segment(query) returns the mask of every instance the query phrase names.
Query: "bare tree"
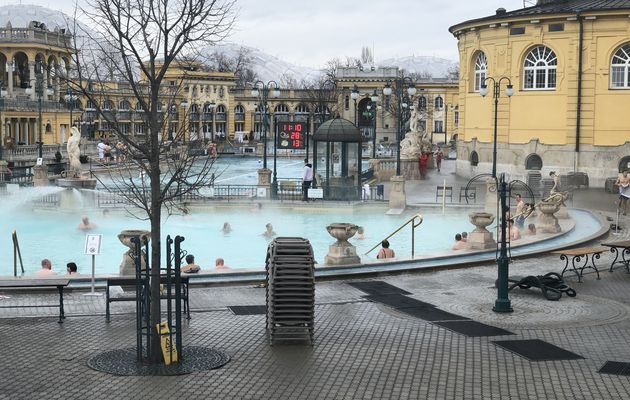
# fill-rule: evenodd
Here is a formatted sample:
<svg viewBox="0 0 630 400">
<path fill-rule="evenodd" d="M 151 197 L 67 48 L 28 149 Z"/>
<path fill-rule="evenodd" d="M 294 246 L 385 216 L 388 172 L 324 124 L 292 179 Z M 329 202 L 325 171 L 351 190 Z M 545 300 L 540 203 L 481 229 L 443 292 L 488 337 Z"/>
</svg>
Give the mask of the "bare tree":
<svg viewBox="0 0 630 400">
<path fill-rule="evenodd" d="M 147 183 L 134 180 L 129 173 L 120 173 L 119 179 L 113 184 L 115 188 L 123 188 L 126 198 L 143 211 L 151 226 L 150 288 L 151 298 L 151 326 L 155 327 L 161 320 L 160 310 L 161 225 L 163 209 L 171 213 L 181 196 L 194 190 L 207 180 L 208 164 L 192 166 L 196 160 L 185 151 L 179 153 L 179 157 L 168 157 L 171 143 L 185 140 L 185 123 L 173 129 L 170 116 L 182 112 L 184 116 L 179 121 L 187 121 L 185 107 L 180 107 L 182 96 L 182 83 L 186 77 L 185 71 L 197 68 L 195 48 L 220 42 L 229 34 L 234 22 L 234 0 L 88 0 L 88 6 L 81 10 L 93 31 L 75 25 L 75 48 L 82 50 L 74 53 L 77 77 L 66 82 L 86 98 L 96 110 L 99 118 L 105 121 L 111 131 L 126 148 L 130 159 L 135 160 L 138 166 L 146 175 Z M 115 112 L 110 111 L 111 93 L 132 98 L 141 112 L 146 133 L 139 137 L 123 129 Z M 149 362 L 158 362 L 161 358 L 157 331 L 153 329 L 148 354 Z M 164 85 L 168 70 L 175 66 L 184 73 L 174 79 L 169 75 L 169 85 Z M 121 80 L 115 84 L 108 80 L 116 75 Z M 99 67 L 106 62 L 105 71 Z"/>
<path fill-rule="evenodd" d="M 305 92 L 306 102 L 309 106 L 310 112 L 316 123 L 320 124 L 333 117 L 338 114 L 338 109 L 339 99 L 341 95 L 341 91 L 337 86 L 335 81 L 329 78 L 327 74 L 312 81 L 302 81 L 301 86 Z"/>
<path fill-rule="evenodd" d="M 208 59 L 209 62 L 214 69 L 219 72 L 234 72 L 236 79 L 236 87 L 243 88 L 249 83 L 255 82 L 258 78 L 253 66 L 252 50 L 244 46 L 240 46 L 236 54 L 231 56 L 225 51 L 221 49 L 217 49 L 211 53 Z"/>
</svg>

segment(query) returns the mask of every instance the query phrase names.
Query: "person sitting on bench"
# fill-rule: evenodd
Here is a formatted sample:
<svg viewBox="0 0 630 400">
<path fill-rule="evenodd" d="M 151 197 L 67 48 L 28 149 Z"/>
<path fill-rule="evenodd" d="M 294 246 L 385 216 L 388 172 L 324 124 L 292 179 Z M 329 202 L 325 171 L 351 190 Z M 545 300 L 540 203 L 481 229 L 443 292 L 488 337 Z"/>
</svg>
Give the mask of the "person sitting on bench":
<svg viewBox="0 0 630 400">
<path fill-rule="evenodd" d="M 190 254 L 188 255 L 187 255 L 185 259 L 187 263 L 187 265 L 186 265 L 181 268 L 181 272 L 184 273 L 198 273 L 200 270 L 200 266 L 196 265 L 194 261 L 194 255 Z"/>
</svg>

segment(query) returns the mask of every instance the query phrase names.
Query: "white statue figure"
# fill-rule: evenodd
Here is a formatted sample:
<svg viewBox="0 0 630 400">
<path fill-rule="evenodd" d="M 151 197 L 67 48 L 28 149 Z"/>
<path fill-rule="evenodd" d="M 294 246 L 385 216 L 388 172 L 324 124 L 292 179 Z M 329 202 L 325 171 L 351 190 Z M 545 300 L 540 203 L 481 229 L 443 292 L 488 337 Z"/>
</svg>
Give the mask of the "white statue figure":
<svg viewBox="0 0 630 400">
<path fill-rule="evenodd" d="M 80 142 L 80 134 L 77 128 L 73 126 L 70 131 L 71 135 L 68 140 L 67 145 L 67 152 L 69 160 L 69 176 L 75 177 L 79 177 L 81 169 L 80 156 L 80 150 L 79 146 Z"/>
<path fill-rule="evenodd" d="M 417 107 L 412 107 L 412 109 L 410 117 L 410 131 L 415 133 L 419 132 L 418 128 L 420 116 L 416 108 Z"/>
</svg>

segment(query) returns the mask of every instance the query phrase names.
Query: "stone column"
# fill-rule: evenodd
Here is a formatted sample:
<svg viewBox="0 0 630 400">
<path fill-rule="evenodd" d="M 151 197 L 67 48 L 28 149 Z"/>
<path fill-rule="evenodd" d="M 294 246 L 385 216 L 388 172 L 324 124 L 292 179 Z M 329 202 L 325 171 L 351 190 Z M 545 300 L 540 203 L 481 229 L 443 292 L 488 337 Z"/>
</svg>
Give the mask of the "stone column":
<svg viewBox="0 0 630 400">
<path fill-rule="evenodd" d="M 14 80 L 14 74 L 13 57 L 11 56 L 11 62 L 9 65 L 9 58 L 7 58 L 7 62 L 8 82 L 8 95 L 12 97 L 13 91 L 13 87 L 14 83 L 13 78 Z"/>
<path fill-rule="evenodd" d="M 35 89 L 35 81 L 36 83 L 35 74 L 35 63 L 33 62 L 29 62 L 29 84 L 32 89 L 33 89 L 33 93 L 31 95 L 31 100 L 36 100 L 37 97 Z"/>
<path fill-rule="evenodd" d="M 393 176 L 390 181 L 392 185 L 389 195 L 389 209 L 404 210 L 406 207 L 405 179 L 403 176 Z"/>
</svg>

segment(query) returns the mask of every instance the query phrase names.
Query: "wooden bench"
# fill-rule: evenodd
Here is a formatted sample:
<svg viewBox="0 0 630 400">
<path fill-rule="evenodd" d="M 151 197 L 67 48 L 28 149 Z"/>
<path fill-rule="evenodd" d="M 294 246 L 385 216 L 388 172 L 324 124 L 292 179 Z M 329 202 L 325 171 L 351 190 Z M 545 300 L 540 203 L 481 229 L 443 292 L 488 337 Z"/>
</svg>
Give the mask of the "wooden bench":
<svg viewBox="0 0 630 400">
<path fill-rule="evenodd" d="M 601 246 L 593 246 L 589 247 L 584 247 L 555 251 L 551 254 L 559 254 L 561 260 L 565 261 L 565 266 L 561 274 L 562 278 L 565 272 L 569 271 L 573 271 L 578 278 L 578 282 L 581 283 L 584 269 L 592 269 L 596 271 L 598 281 L 600 279 L 599 272 L 595 264 L 595 259 L 599 259 L 602 252 L 610 251 L 607 247 Z M 571 258 L 571 264 L 569 267 L 569 258 Z M 590 258 L 590 266 L 589 263 L 589 256 Z"/>
<path fill-rule="evenodd" d="M 137 297 L 135 290 L 133 295 L 123 295 L 119 297 L 110 297 L 110 286 L 131 286 L 136 287 L 137 281 L 134 277 L 112 277 L 107 279 L 106 296 L 106 321 L 110 322 L 110 303 L 115 302 L 121 302 L 136 301 Z M 181 297 L 183 304 L 183 311 L 186 315 L 187 319 L 190 319 L 189 296 L 189 276 L 182 276 L 181 278 L 182 290 Z M 161 284 L 166 284 L 167 280 L 165 276 L 161 276 L 160 281 Z M 167 294 L 161 295 L 161 299 L 167 299 Z M 173 300 L 175 295 L 173 292 L 172 296 Z M 174 286 L 174 279 L 171 281 Z"/>
<path fill-rule="evenodd" d="M 27 305 L 5 306 L 0 306 L 0 308 L 28 308 L 51 307 L 59 307 L 59 323 L 62 323 L 65 318 L 63 298 L 63 291 L 68 285 L 70 281 L 69 279 L 46 278 L 31 278 L 23 279 L 0 280 L 0 288 L 7 288 L 11 289 L 22 288 L 29 288 L 33 289 L 42 288 L 57 288 L 59 295 L 59 305 Z"/>
<path fill-rule="evenodd" d="M 622 264 L 626 269 L 627 273 L 630 273 L 630 258 L 626 257 L 630 255 L 630 240 L 626 240 L 624 241 L 619 241 L 602 243 L 602 246 L 608 247 L 615 257 L 610 266 L 609 272 L 612 272 L 614 267 L 616 263 Z M 621 259 L 618 258 L 621 256 Z"/>
<path fill-rule="evenodd" d="M 438 198 L 442 197 L 444 198 L 449 197 L 451 203 L 452 201 L 452 186 L 441 186 L 441 185 L 436 187 L 436 203 L 438 202 Z"/>
</svg>

